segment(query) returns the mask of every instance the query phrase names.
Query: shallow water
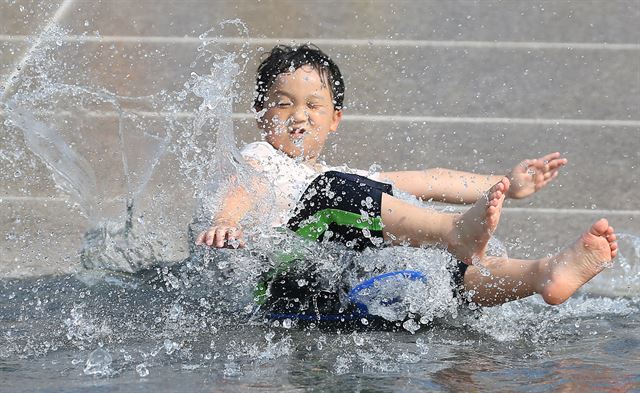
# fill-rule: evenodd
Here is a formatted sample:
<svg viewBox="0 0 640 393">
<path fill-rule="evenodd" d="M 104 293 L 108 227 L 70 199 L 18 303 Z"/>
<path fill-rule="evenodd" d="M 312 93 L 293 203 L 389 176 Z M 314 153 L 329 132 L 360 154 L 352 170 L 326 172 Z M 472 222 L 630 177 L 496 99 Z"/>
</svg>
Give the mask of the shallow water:
<svg viewBox="0 0 640 393">
<path fill-rule="evenodd" d="M 637 355 L 640 348 L 640 299 L 579 296 L 558 307 L 549 307 L 533 299 L 462 315 L 454 320 L 443 320 L 412 335 L 406 331 L 353 331 L 336 328 L 301 327 L 216 313 L 176 294 L 160 294 L 148 284 L 140 283 L 137 288 L 124 288 L 121 280 L 107 280 L 90 287 L 72 276 L 34 280 L 1 281 L 0 288 L 2 327 L 0 362 L 4 391 L 31 391 L 35 390 L 80 391 L 90 387 L 105 391 L 299 391 L 438 391 L 461 390 L 544 391 L 565 389 L 634 391 L 640 388 L 640 365 Z"/>
</svg>

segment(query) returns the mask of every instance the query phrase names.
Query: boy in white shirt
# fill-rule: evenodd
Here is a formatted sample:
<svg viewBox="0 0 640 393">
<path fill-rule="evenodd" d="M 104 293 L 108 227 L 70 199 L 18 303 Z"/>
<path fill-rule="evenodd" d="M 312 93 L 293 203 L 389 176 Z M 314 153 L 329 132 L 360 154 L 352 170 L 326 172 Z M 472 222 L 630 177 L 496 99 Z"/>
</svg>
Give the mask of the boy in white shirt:
<svg viewBox="0 0 640 393">
<path fill-rule="evenodd" d="M 490 306 L 529 296 L 538 293 L 548 304 L 560 304 L 599 272 L 617 253 L 616 235 L 605 218 L 596 222 L 571 246 L 554 256 L 533 260 L 519 260 L 485 255 L 487 244 L 498 223 L 504 198 L 527 198 L 553 180 L 567 160 L 554 153 L 535 159 L 524 160 L 504 176 L 481 175 L 439 168 L 415 171 L 381 172 L 367 177 L 366 172 L 348 173 L 342 168 L 329 168 L 318 160 L 329 134 L 336 131 L 343 116 L 344 82 L 338 68 L 330 58 L 314 46 L 305 45 L 294 47 L 280 45 L 275 47 L 258 69 L 254 109 L 261 114 L 258 123 L 266 141 L 250 144 L 241 151 L 245 160 L 269 181 L 275 192 L 276 226 L 285 226 L 306 238 L 320 240 L 326 237 L 358 250 L 385 245 L 443 246 L 461 261 L 453 280 L 476 304 Z M 219 248 L 244 245 L 240 221 L 263 197 L 260 192 L 249 194 L 245 188 L 239 186 L 228 194 L 210 229 L 199 234 L 195 244 Z M 462 214 L 440 212 L 409 203 L 393 196 L 393 189 L 404 191 L 420 199 L 459 204 L 474 204 Z M 492 273 L 486 277 L 471 261 L 475 258 Z"/>
</svg>

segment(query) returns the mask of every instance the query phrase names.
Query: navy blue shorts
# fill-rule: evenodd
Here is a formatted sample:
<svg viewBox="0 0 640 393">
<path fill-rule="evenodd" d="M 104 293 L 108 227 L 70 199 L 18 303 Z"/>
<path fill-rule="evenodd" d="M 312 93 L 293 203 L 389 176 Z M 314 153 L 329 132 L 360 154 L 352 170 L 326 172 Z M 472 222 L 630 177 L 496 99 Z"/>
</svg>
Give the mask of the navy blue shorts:
<svg viewBox="0 0 640 393">
<path fill-rule="evenodd" d="M 384 246 L 381 216 L 382 194 L 394 195 L 391 185 L 366 178 L 362 176 L 334 171 L 330 171 L 320 175 L 307 187 L 294 212 L 294 216 L 287 223 L 288 228 L 305 238 L 317 241 L 331 241 L 340 243 L 356 251 Z M 329 291 L 322 287 L 315 278 L 315 267 L 313 261 L 289 260 L 281 263 L 279 267 L 267 273 L 259 286 L 258 297 L 261 303 L 265 303 L 273 315 L 302 315 L 311 317 L 338 313 L 339 309 L 345 315 L 353 310 L 341 303 L 339 294 L 335 291 Z M 455 267 L 451 268 L 452 283 L 458 297 L 461 293 L 466 264 L 456 260 Z M 301 287 L 296 283 L 302 279 L 311 284 Z"/>
<path fill-rule="evenodd" d="M 305 238 L 320 241 L 324 240 L 326 233 L 330 234 L 330 240 L 341 243 L 354 250 L 361 251 L 368 247 L 378 247 L 383 243 L 382 236 L 381 208 L 383 192 L 392 196 L 392 185 L 372 180 L 362 176 L 334 171 L 329 171 L 317 177 L 307 188 L 297 205 L 294 215 L 288 222 L 287 227 Z"/>
</svg>

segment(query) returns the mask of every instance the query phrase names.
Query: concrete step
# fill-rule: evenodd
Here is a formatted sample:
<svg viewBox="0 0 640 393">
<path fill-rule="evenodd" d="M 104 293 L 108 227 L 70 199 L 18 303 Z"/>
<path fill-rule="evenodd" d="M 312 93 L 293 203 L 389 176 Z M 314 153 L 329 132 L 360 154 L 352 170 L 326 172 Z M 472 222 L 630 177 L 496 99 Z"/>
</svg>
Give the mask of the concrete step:
<svg viewBox="0 0 640 393">
<path fill-rule="evenodd" d="M 432 0 L 424 1 L 352 1 L 274 0 L 257 2 L 252 0 L 228 1 L 184 1 L 177 3 L 150 0 L 136 1 L 118 0 L 105 3 L 79 2 L 64 21 L 76 33 L 98 30 L 103 35 L 197 36 L 223 20 L 239 18 L 247 24 L 251 36 L 259 37 L 388 39 L 562 42 L 581 42 L 640 43 L 640 33 L 634 26 L 640 13 L 640 6 L 633 0 L 609 2 L 593 1 L 570 2 L 488 1 L 457 0 L 444 2 Z"/>
<path fill-rule="evenodd" d="M 449 123 L 351 120 L 347 118 L 330 138 L 324 153 L 328 164 L 365 169 L 376 163 L 384 170 L 410 170 L 440 167 L 489 174 L 504 174 L 524 159 L 538 157 L 558 150 L 570 161 L 554 182 L 534 198 L 516 202 L 517 207 L 529 206 L 562 209 L 640 210 L 637 197 L 640 192 L 640 154 L 635 144 L 639 130 L 632 127 L 597 127 L 560 125 Z M 73 149 L 85 158 L 96 175 L 98 198 L 115 198 L 126 194 L 128 188 L 123 169 L 123 157 L 116 114 L 95 116 L 77 113 L 70 117 L 59 115 L 58 126 L 64 125 L 62 136 Z M 21 159 L 0 171 L 0 195 L 47 197 L 61 195 L 51 178 L 51 172 L 17 137 L 8 145 L 1 146 L 8 151 L 19 152 Z M 149 139 L 140 136 L 140 127 L 124 123 L 122 131 L 126 138 L 127 162 L 129 166 L 131 190 L 135 189 L 152 163 L 154 149 Z M 153 191 L 153 184 L 178 184 L 178 195 L 190 187 L 174 150 L 180 135 L 174 134 L 159 167 L 155 171 L 147 189 Z M 235 119 L 235 129 L 238 146 L 261 139 L 253 119 Z M 167 133 L 162 117 L 150 115 L 145 120 L 149 132 Z M 198 143 L 216 140 L 211 130 L 205 132 Z M 189 159 L 206 161 L 214 158 L 195 156 Z"/>
<path fill-rule="evenodd" d="M 366 115 L 523 118 L 607 120 L 640 121 L 640 81 L 637 77 L 640 59 L 636 51 L 586 50 L 535 50 L 484 48 L 422 48 L 346 47 L 324 46 L 341 68 L 346 82 L 345 104 L 350 114 Z M 51 53 L 55 61 L 47 67 L 56 80 L 87 87 L 100 87 L 123 96 L 143 96 L 164 91 L 180 91 L 191 72 L 208 73 L 208 68 L 201 66 L 192 69 L 188 66 L 196 57 L 196 43 L 141 43 L 125 42 L 103 43 L 82 43 L 68 42 Z M 256 67 L 261 56 L 254 45 L 246 71 L 240 76 L 237 91 L 242 97 L 236 111 L 245 111 L 251 106 Z M 225 49 L 236 51 L 238 46 L 230 43 Z"/>
<path fill-rule="evenodd" d="M 64 0 L 54 0 L 43 2 L 34 2 L 30 0 L 15 0 L 13 1 L 0 3 L 0 35 L 28 35 L 39 34 L 44 27 L 56 12 Z"/>
</svg>

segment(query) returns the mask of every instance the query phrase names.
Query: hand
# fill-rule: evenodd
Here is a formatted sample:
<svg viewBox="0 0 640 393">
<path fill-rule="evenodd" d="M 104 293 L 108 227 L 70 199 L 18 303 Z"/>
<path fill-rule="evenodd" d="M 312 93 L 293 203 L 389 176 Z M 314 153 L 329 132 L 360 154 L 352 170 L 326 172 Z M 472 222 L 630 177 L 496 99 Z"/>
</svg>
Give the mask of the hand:
<svg viewBox="0 0 640 393">
<path fill-rule="evenodd" d="M 198 236 L 195 242 L 196 245 L 206 245 L 217 248 L 243 248 L 245 244 L 243 238 L 242 230 L 238 224 L 230 221 L 222 220 L 221 221 L 217 221 L 206 231 L 201 232 Z"/>
<path fill-rule="evenodd" d="M 531 195 L 547 185 L 552 180 L 557 177 L 559 169 L 569 161 L 561 157 L 560 153 L 556 152 L 547 155 L 540 158 L 524 160 L 519 164 L 507 175 L 511 183 L 511 186 L 506 197 L 517 199 L 525 198 Z"/>
</svg>

